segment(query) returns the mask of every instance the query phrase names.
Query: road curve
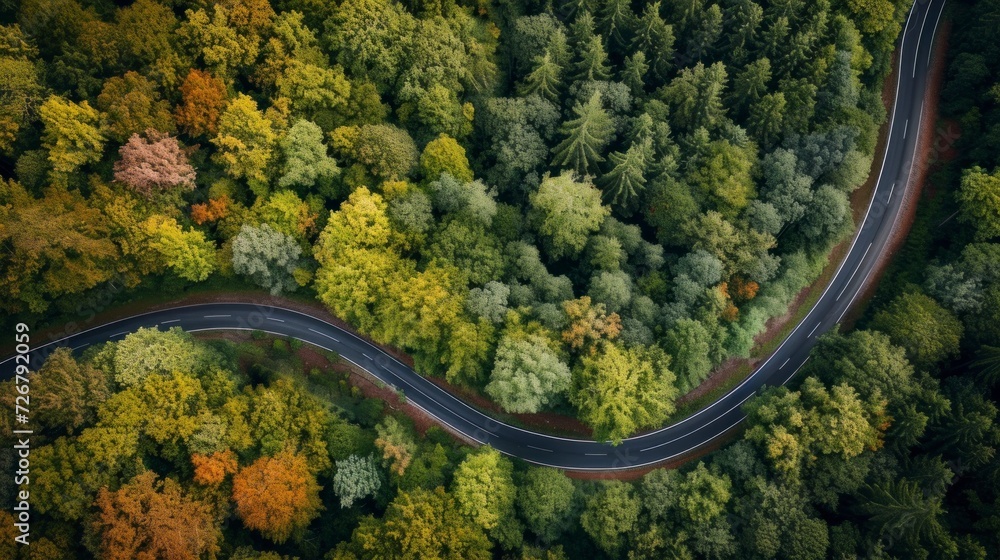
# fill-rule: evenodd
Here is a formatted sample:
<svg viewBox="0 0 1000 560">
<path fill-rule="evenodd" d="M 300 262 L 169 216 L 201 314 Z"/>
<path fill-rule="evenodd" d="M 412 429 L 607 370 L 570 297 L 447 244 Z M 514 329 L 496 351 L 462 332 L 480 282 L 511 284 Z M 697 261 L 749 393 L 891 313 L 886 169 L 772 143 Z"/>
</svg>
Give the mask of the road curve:
<svg viewBox="0 0 1000 560">
<path fill-rule="evenodd" d="M 833 328 L 842 318 L 859 293 L 887 245 L 900 212 L 905 184 L 909 179 L 918 138 L 933 40 L 946 0 L 917 0 L 909 13 L 898 49 L 899 76 L 886 149 L 872 201 L 847 255 L 818 302 L 772 355 L 735 389 L 697 413 L 673 425 L 624 440 L 620 445 L 541 434 L 508 425 L 481 413 L 424 378 L 377 347 L 332 324 L 297 311 L 243 303 L 216 303 L 169 308 L 111 322 L 32 349 L 31 366 L 35 370 L 53 348 L 66 345 L 77 351 L 97 343 L 118 340 L 141 327 L 180 328 L 190 332 L 217 330 L 259 330 L 296 339 L 335 352 L 405 394 L 408 402 L 414 404 L 451 429 L 471 439 L 536 464 L 586 471 L 627 469 L 659 463 L 690 452 L 709 443 L 739 424 L 745 417 L 740 406 L 763 386 L 785 384 L 806 361 L 817 337 Z M 0 362 L 0 380 L 14 376 L 13 357 Z"/>
</svg>

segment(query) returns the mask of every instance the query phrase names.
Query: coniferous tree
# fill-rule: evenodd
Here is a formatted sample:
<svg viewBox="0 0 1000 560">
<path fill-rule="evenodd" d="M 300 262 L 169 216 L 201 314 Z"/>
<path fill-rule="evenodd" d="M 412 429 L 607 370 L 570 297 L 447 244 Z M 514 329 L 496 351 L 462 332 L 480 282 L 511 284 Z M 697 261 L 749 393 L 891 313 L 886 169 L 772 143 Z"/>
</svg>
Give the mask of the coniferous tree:
<svg viewBox="0 0 1000 560">
<path fill-rule="evenodd" d="M 609 158 L 614 165 L 612 169 L 602 177 L 600 182 L 604 190 L 604 198 L 617 207 L 626 208 L 635 200 L 644 188 L 646 181 L 645 175 L 647 163 L 646 156 L 650 150 L 651 141 L 647 140 L 643 143 L 632 143 L 625 153 L 617 152 L 610 154 Z"/>
<path fill-rule="evenodd" d="M 668 25 L 660 15 L 660 2 L 658 1 L 646 5 L 642 15 L 637 23 L 635 35 L 632 46 L 633 52 L 642 51 L 650 57 L 649 61 L 652 74 L 658 83 L 662 83 L 666 81 L 673 66 L 674 44 L 675 39 L 672 26 Z"/>
<path fill-rule="evenodd" d="M 602 39 L 600 35 L 593 35 L 580 47 L 579 54 L 579 58 L 574 66 L 574 78 L 578 81 L 586 80 L 593 81 L 607 80 L 610 76 L 610 67 L 608 61 L 608 56 L 605 50 Z"/>
<path fill-rule="evenodd" d="M 577 103 L 573 109 L 576 118 L 563 124 L 559 131 L 566 137 L 554 149 L 555 156 L 553 162 L 553 166 L 568 167 L 582 176 L 594 169 L 596 164 L 604 160 L 601 152 L 610 140 L 615 128 L 608 114 L 601 105 L 601 95 L 599 89 L 595 92 L 585 104 Z"/>
<path fill-rule="evenodd" d="M 630 43 L 636 17 L 631 8 L 629 0 L 607 0 L 600 5 L 599 18 L 599 27 L 603 36 L 607 37 L 610 45 L 613 49 L 619 52 Z"/>
<path fill-rule="evenodd" d="M 549 50 L 545 50 L 545 55 L 534 58 L 535 68 L 525 79 L 519 88 L 519 93 L 526 96 L 535 93 L 551 101 L 557 101 L 562 83 L 561 78 L 563 69 L 552 57 Z"/>
<path fill-rule="evenodd" d="M 624 59 L 624 67 L 621 73 L 621 81 L 627 85 L 634 96 L 639 97 L 644 94 L 645 82 L 645 77 L 649 71 L 650 67 L 646 60 L 646 54 L 642 51 L 637 51 L 632 55 Z"/>
</svg>

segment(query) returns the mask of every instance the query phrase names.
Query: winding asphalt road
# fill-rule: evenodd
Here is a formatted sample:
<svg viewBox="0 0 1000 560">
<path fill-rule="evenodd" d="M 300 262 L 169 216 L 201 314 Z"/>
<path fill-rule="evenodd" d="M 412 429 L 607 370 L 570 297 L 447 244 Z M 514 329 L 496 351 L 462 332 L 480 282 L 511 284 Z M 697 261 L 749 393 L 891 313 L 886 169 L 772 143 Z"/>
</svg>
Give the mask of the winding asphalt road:
<svg viewBox="0 0 1000 560">
<path fill-rule="evenodd" d="M 280 308 L 238 303 L 218 303 L 170 308 L 115 321 L 32 349 L 32 369 L 36 369 L 53 348 L 66 345 L 77 351 L 96 343 L 119 340 L 140 327 L 179 328 L 192 332 L 215 330 L 257 329 L 299 340 L 337 353 L 405 394 L 408 400 L 451 429 L 471 439 L 533 463 L 573 470 L 617 470 L 659 463 L 703 447 L 739 424 L 745 418 L 740 406 L 764 385 L 784 385 L 806 361 L 817 337 L 836 326 L 858 295 L 887 245 L 902 205 L 904 188 L 910 176 L 921 119 L 933 40 L 946 0 L 917 0 L 908 17 L 899 48 L 899 78 L 883 163 L 870 206 L 843 263 L 814 307 L 769 359 L 764 362 L 738 387 L 689 418 L 667 427 L 624 440 L 620 445 L 540 434 L 502 423 L 476 410 L 424 378 L 377 347 L 336 326 L 300 312 Z M 14 371 L 13 357 L 0 363 L 0 379 L 10 379 Z"/>
</svg>

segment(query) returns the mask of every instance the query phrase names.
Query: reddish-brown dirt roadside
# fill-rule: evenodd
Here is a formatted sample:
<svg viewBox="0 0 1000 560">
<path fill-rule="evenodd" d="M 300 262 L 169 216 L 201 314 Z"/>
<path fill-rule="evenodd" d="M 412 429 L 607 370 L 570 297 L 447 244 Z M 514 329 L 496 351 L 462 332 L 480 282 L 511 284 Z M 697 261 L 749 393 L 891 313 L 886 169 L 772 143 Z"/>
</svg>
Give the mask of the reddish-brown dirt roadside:
<svg viewBox="0 0 1000 560">
<path fill-rule="evenodd" d="M 891 238 L 886 250 L 880 254 L 875 268 L 869 277 L 853 308 L 848 312 L 842 324 L 842 330 L 849 330 L 864 313 L 885 270 L 905 241 L 915 219 L 919 200 L 924 196 L 933 196 L 934 192 L 928 188 L 928 179 L 933 172 L 956 155 L 953 146 L 958 134 L 954 128 L 956 123 L 943 123 L 944 127 L 938 128 L 939 98 L 945 75 L 948 44 L 952 25 L 950 20 L 942 23 L 940 33 L 935 42 L 932 58 L 933 63 L 928 76 L 928 87 L 923 106 L 923 117 L 920 123 L 918 139 L 911 172 L 904 194 L 904 200 L 899 216 L 894 224 Z"/>
</svg>

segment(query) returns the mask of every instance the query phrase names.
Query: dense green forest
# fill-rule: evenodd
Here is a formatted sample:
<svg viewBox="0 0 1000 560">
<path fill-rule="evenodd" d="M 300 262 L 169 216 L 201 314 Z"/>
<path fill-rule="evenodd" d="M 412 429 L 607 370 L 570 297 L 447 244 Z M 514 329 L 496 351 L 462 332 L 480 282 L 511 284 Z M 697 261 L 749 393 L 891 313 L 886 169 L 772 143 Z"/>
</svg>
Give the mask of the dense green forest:
<svg viewBox="0 0 1000 560">
<path fill-rule="evenodd" d="M 0 309 L 30 323 L 64 316 L 109 285 L 173 294 L 207 279 L 238 278 L 272 292 L 312 295 L 364 334 L 412 354 L 418 371 L 485 394 L 510 413 L 553 410 L 577 416 L 600 438 L 617 440 L 645 427 L 660 425 L 673 411 L 675 398 L 697 386 L 726 358 L 747 355 L 768 318 L 784 314 L 795 295 L 821 272 L 830 249 L 853 230 L 848 195 L 866 179 L 884 110 L 881 94 L 895 40 L 909 6 L 904 0 L 595 2 L 472 1 L 160 0 L 7 0 L 2 13 L 0 122 L 0 245 Z"/>
<path fill-rule="evenodd" d="M 695 386 L 723 359 L 748 353 L 754 335 L 820 272 L 830 249 L 852 231 L 848 194 L 866 178 L 884 109 L 880 95 L 907 3 L 872 0 L 475 2 L 366 0 L 184 1 L 0 0 L 0 245 L 0 308 L 6 316 L 38 323 L 69 314 L 108 283 L 173 293 L 211 278 L 240 279 L 273 292 L 313 295 L 362 332 L 413 354 L 419 371 L 483 392 L 509 411 L 570 410 L 611 440 L 664 421 L 675 397 Z M 1000 351 L 1000 47 L 995 40 L 1000 1 L 951 2 L 953 27 L 941 112 L 962 130 L 954 158 L 936 172 L 909 239 L 856 331 L 825 336 L 795 381 L 746 402 L 747 428 L 733 443 L 675 470 L 655 469 L 632 482 L 584 480 L 458 443 L 435 427 L 422 432 L 381 401 L 362 398 L 336 367 L 306 366 L 295 343 L 256 335 L 247 341 L 199 340 L 181 332 L 143 330 L 75 357 L 65 350 L 52 354 L 31 383 L 38 429 L 32 448 L 33 545 L 14 548 L 8 503 L 0 514 L 0 556 L 7 558 L 538 558 L 971 558 L 1000 557 L 1000 428 L 996 425 Z M 14 390 L 2 384 L 2 422 L 10 422 Z"/>
</svg>

